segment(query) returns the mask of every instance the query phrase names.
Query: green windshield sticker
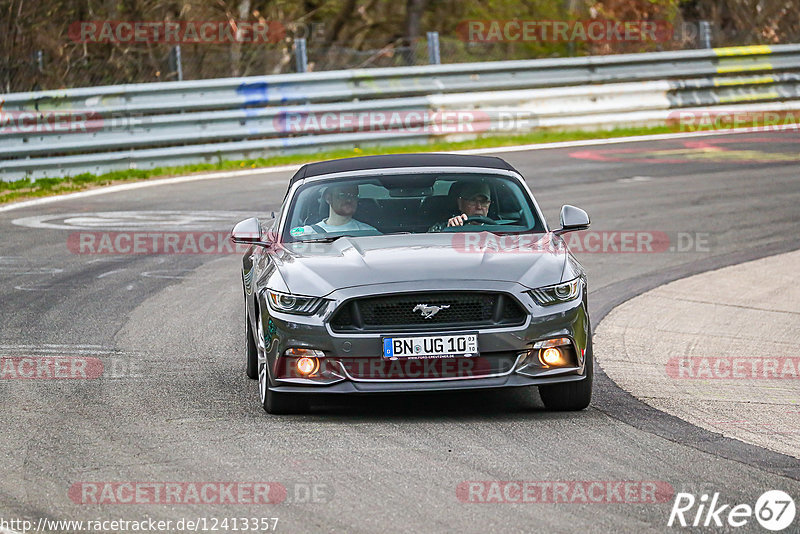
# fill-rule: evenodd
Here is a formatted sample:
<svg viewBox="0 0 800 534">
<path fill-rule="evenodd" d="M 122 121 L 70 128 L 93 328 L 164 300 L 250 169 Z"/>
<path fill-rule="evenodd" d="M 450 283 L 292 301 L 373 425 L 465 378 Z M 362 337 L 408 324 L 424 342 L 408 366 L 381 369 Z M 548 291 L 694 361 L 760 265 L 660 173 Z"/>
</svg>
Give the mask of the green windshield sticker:
<svg viewBox="0 0 800 534">
<path fill-rule="evenodd" d="M 298 227 L 291 229 L 290 234 L 294 236 L 301 235 L 305 233 L 305 229 L 302 227 Z"/>
</svg>

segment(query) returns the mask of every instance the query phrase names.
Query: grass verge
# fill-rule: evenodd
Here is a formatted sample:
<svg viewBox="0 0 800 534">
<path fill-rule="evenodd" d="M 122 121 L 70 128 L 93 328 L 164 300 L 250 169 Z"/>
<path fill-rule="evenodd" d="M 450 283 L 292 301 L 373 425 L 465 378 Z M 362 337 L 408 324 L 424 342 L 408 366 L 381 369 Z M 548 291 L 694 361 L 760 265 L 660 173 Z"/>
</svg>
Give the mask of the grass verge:
<svg viewBox="0 0 800 534">
<path fill-rule="evenodd" d="M 0 205 L 21 200 L 62 194 L 125 182 L 138 181 L 204 172 L 267 167 L 365 155 L 447 151 L 508 146 L 526 144 L 631 136 L 675 132 L 674 128 L 666 126 L 625 128 L 602 131 L 537 132 L 516 136 L 490 137 L 458 142 L 439 142 L 417 145 L 342 149 L 312 153 L 243 160 L 232 160 L 213 163 L 143 169 L 121 170 L 98 175 L 88 173 L 64 178 L 43 178 L 36 180 L 24 179 L 11 182 L 0 182 Z"/>
</svg>

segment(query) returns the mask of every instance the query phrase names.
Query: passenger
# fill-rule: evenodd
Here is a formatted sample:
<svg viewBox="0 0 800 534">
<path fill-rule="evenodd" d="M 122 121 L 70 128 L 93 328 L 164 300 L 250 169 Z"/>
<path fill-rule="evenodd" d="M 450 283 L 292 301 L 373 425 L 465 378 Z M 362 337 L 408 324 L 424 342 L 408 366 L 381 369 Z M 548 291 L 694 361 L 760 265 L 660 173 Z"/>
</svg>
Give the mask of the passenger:
<svg viewBox="0 0 800 534">
<path fill-rule="evenodd" d="M 358 186 L 354 184 L 327 187 L 323 197 L 329 205 L 329 216 L 315 224 L 305 227 L 303 232 L 330 233 L 337 233 L 357 231 L 377 231 L 374 227 L 353 218 L 358 208 Z"/>
</svg>

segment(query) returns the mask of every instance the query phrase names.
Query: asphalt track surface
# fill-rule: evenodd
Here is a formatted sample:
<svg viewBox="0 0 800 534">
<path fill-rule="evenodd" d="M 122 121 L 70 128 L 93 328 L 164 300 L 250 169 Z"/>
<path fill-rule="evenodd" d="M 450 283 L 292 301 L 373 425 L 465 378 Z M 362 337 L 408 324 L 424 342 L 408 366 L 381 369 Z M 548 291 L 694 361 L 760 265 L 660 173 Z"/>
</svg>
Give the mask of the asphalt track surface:
<svg viewBox="0 0 800 534">
<path fill-rule="evenodd" d="M 464 481 L 658 481 L 690 493 L 719 492 L 722 502 L 754 504 L 764 490 L 779 489 L 800 497 L 800 467 L 797 460 L 705 431 L 646 406 L 618 388 L 598 367 L 593 405 L 580 413 L 545 412 L 536 392 L 527 390 L 394 397 L 337 399 L 302 416 L 269 416 L 257 404 L 257 384 L 244 376 L 243 319 L 238 255 L 86 255 L 71 253 L 66 241 L 75 228 L 33 228 L 11 223 L 17 218 L 46 215 L 58 223 L 66 215 L 118 211 L 218 211 L 263 214 L 280 206 L 289 173 L 185 183 L 70 200 L 0 213 L 0 356 L 87 355 L 104 361 L 104 375 L 92 380 L 0 380 L 3 411 L 1 437 L 0 517 L 65 519 L 279 517 L 278 532 L 488 532 L 660 532 L 680 530 L 667 528 L 672 496 L 658 503 L 462 503 L 455 490 Z M 731 264 L 800 248 L 800 133 L 763 133 L 708 138 L 691 146 L 676 140 L 595 147 L 514 152 L 501 155 L 524 174 L 552 226 L 557 224 L 560 206 L 567 202 L 588 210 L 595 231 L 633 230 L 667 233 L 674 247 L 679 232 L 704 240 L 700 250 L 651 253 L 576 253 L 589 272 L 591 317 L 595 325 L 617 304 L 668 281 Z M 273 505 L 165 504 L 79 504 L 69 497 L 70 487 L 87 481 L 137 482 L 271 481 L 287 487 L 287 500 Z M 735 532 L 764 532 L 752 518 Z M 226 230 L 238 214 L 227 214 L 214 228 Z M 306 487 L 317 487 L 315 502 L 303 502 Z"/>
</svg>

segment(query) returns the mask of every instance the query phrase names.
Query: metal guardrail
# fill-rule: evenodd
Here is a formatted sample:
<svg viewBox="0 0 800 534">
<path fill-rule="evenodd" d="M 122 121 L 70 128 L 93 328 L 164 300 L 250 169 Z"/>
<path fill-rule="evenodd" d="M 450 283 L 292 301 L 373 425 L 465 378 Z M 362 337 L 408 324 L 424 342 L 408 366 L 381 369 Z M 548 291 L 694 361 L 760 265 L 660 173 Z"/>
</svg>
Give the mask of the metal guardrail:
<svg viewBox="0 0 800 534">
<path fill-rule="evenodd" d="M 800 109 L 800 44 L 622 55 L 392 68 L 100 87 L 1 95 L 5 117 L 64 120 L 67 127 L 34 132 L 0 120 L 0 180 L 86 173 L 100 174 L 111 170 L 179 165 L 225 159 L 243 159 L 336 147 L 420 143 L 438 138 L 463 139 L 466 132 L 451 132 L 431 124 L 433 114 L 449 111 L 474 110 L 475 135 L 498 133 L 505 113 L 526 113 L 535 119 L 503 133 L 521 133 L 537 128 L 603 127 L 664 122 L 674 109 L 722 106 L 739 109 L 759 103 L 773 103 L 771 109 Z M 340 127 L 304 125 L 301 131 L 287 127 L 287 117 L 385 113 L 395 111 L 404 115 L 420 112 L 418 127 L 387 127 L 378 131 L 349 131 Z"/>
</svg>

